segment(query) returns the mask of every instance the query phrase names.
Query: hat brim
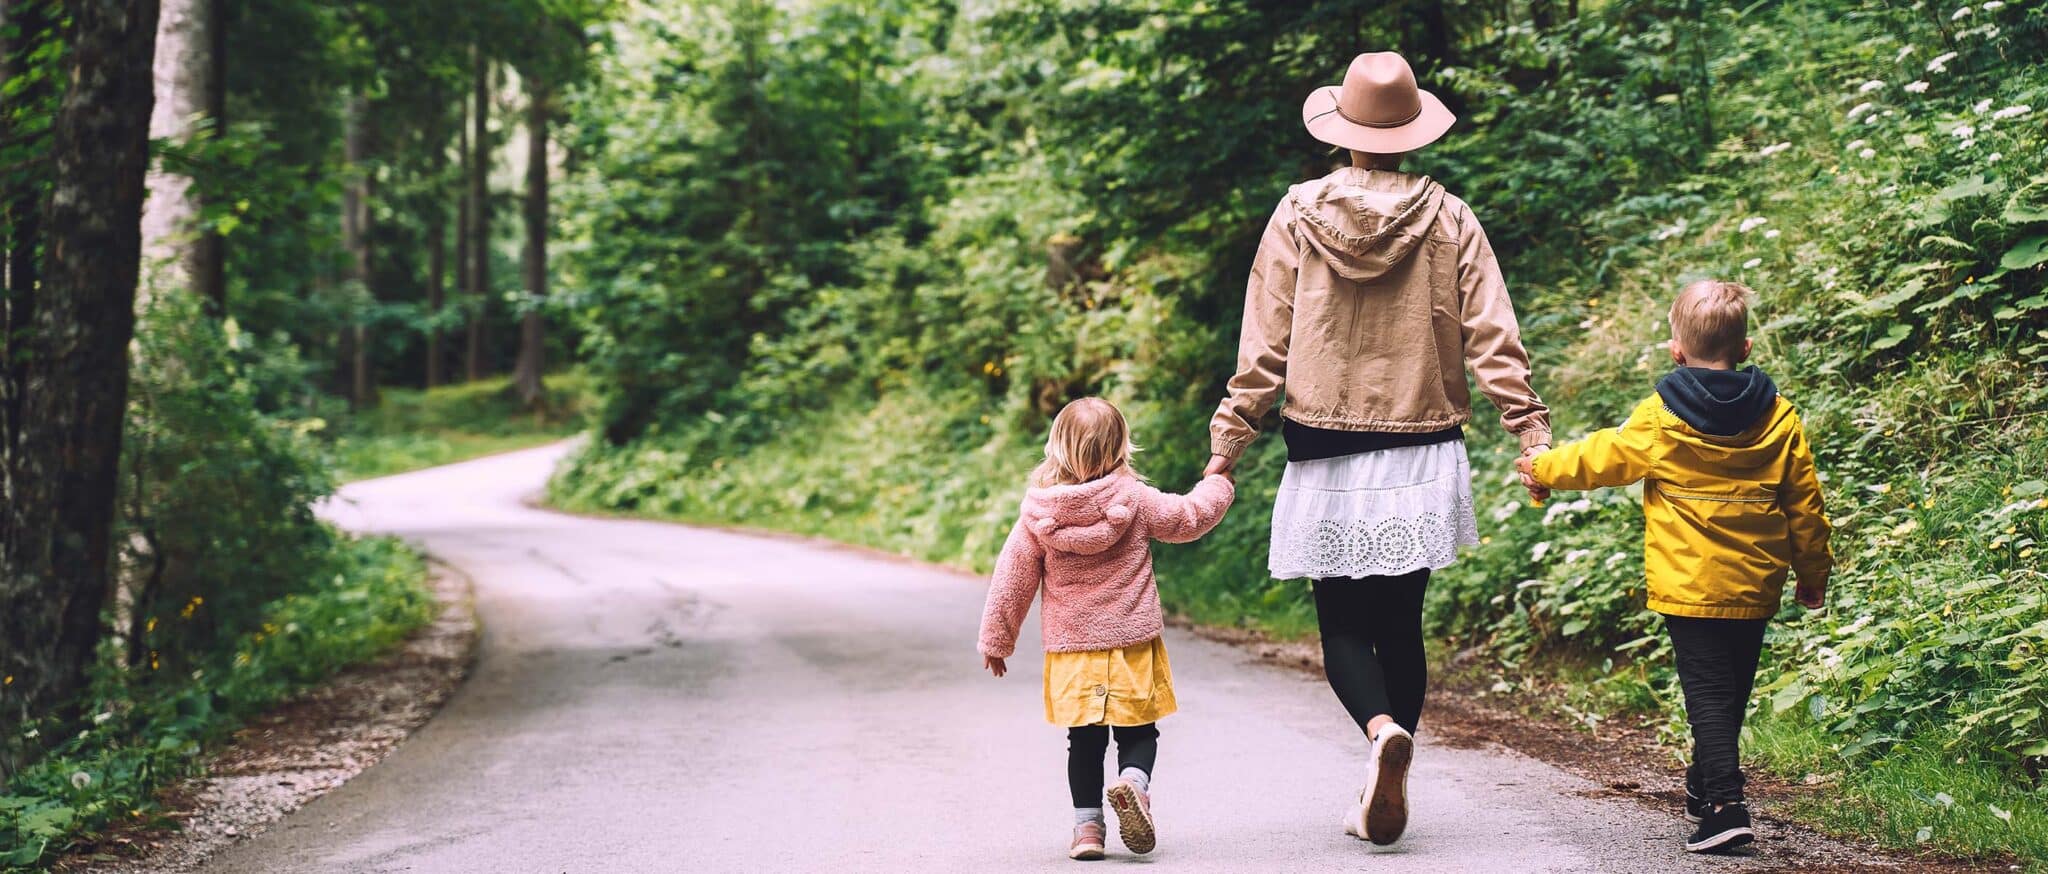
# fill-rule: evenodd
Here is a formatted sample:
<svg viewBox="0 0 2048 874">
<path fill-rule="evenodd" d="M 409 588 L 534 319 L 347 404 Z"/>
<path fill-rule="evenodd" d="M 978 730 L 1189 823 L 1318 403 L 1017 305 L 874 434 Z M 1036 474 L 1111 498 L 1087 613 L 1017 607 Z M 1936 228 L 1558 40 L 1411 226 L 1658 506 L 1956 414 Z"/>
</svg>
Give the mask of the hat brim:
<svg viewBox="0 0 2048 874">
<path fill-rule="evenodd" d="M 1457 119 L 1434 94 L 1418 89 L 1421 109 L 1417 117 L 1406 123 L 1395 127 L 1375 127 L 1354 123 L 1337 111 L 1339 86 L 1324 86 L 1313 91 L 1303 104 L 1302 116 L 1304 125 L 1314 139 L 1336 146 L 1373 154 L 1399 154 L 1422 148 L 1441 138 Z"/>
</svg>

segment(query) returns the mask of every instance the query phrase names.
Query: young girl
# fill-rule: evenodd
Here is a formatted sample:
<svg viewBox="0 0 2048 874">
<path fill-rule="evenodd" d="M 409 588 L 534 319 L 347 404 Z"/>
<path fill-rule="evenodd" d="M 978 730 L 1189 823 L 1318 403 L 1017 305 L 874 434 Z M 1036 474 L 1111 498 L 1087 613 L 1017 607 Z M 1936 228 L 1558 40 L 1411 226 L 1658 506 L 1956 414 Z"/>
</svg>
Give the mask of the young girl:
<svg viewBox="0 0 2048 874">
<path fill-rule="evenodd" d="M 1148 791 L 1159 735 L 1154 723 L 1177 709 L 1162 634 L 1163 620 L 1153 576 L 1149 539 L 1183 543 L 1199 538 L 1219 523 L 1235 494 L 1226 475 L 1208 475 L 1186 496 L 1166 494 L 1142 481 L 1129 464 L 1134 450 L 1123 415 L 1106 400 L 1087 397 L 1065 406 L 1053 423 L 1045 451 L 995 569 L 981 625 L 980 646 L 986 668 L 1000 678 L 1034 596 L 1043 593 L 1044 697 L 1048 721 L 1069 728 L 1068 779 L 1076 818 L 1069 858 L 1102 859 L 1105 841 L 1103 762 L 1113 727 L 1117 742 L 1119 777 L 1106 794 L 1118 813 L 1120 837 L 1133 853 L 1144 854 L 1156 845 Z"/>
</svg>

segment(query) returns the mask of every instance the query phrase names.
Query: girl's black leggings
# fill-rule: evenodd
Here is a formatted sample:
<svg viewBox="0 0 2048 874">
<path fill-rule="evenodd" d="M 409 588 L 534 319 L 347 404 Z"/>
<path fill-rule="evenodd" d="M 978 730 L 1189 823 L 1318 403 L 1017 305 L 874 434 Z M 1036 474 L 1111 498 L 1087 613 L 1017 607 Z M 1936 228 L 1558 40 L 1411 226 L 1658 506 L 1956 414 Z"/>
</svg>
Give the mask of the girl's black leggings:
<svg viewBox="0 0 2048 874">
<path fill-rule="evenodd" d="M 1109 725 L 1069 727 L 1068 777 L 1073 804 L 1076 808 L 1096 808 L 1102 806 L 1104 787 L 1103 763 L 1112 731 Z M 1117 726 L 1113 728 L 1117 746 L 1118 768 L 1136 767 L 1151 776 L 1156 758 L 1158 731 L 1154 722 L 1135 726 Z"/>
<path fill-rule="evenodd" d="M 1374 716 L 1385 714 L 1411 733 L 1416 730 L 1426 693 L 1427 676 L 1422 627 L 1422 604 L 1430 572 L 1427 568 L 1402 575 L 1319 579 L 1313 585 L 1327 679 L 1344 707 L 1363 731 Z"/>
</svg>

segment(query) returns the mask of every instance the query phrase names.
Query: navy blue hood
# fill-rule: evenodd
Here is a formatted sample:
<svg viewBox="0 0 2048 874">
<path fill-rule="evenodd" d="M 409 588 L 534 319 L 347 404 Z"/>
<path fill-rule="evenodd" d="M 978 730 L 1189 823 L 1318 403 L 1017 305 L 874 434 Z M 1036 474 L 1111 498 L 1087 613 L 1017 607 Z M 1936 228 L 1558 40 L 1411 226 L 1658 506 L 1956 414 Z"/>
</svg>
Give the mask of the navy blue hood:
<svg viewBox="0 0 2048 874">
<path fill-rule="evenodd" d="M 1775 384 L 1765 372 L 1753 365 L 1736 370 L 1679 367 L 1659 381 L 1657 391 L 1668 409 L 1691 427 L 1709 436 L 1732 437 L 1747 431 L 1772 409 L 1778 394 Z"/>
</svg>

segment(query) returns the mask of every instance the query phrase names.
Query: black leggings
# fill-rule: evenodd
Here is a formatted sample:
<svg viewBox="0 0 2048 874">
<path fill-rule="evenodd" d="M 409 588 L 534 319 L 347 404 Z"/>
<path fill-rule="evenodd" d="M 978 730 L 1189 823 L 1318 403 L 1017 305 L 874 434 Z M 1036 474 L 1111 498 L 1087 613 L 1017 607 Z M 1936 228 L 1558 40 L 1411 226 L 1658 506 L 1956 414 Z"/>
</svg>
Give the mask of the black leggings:
<svg viewBox="0 0 2048 874">
<path fill-rule="evenodd" d="M 1675 662 L 1693 738 L 1693 760 L 1687 771 L 1687 789 L 1695 797 L 1718 804 L 1744 800 L 1745 777 L 1740 767 L 1739 738 L 1752 690 L 1768 619 L 1719 619 L 1666 616 L 1665 624 L 1673 644 Z"/>
<path fill-rule="evenodd" d="M 1069 727 L 1068 777 L 1073 804 L 1076 808 L 1097 808 L 1102 806 L 1104 787 L 1103 763 L 1112 731 L 1109 725 Z M 1114 727 L 1119 770 L 1134 766 L 1151 776 L 1156 758 L 1158 731 L 1154 722 L 1141 725 Z"/>
<path fill-rule="evenodd" d="M 1425 568 L 1404 575 L 1321 579 L 1313 583 L 1326 675 L 1337 697 L 1363 731 L 1373 717 L 1385 714 L 1411 733 L 1417 728 L 1428 683 L 1422 628 L 1422 604 L 1430 572 Z"/>
</svg>

